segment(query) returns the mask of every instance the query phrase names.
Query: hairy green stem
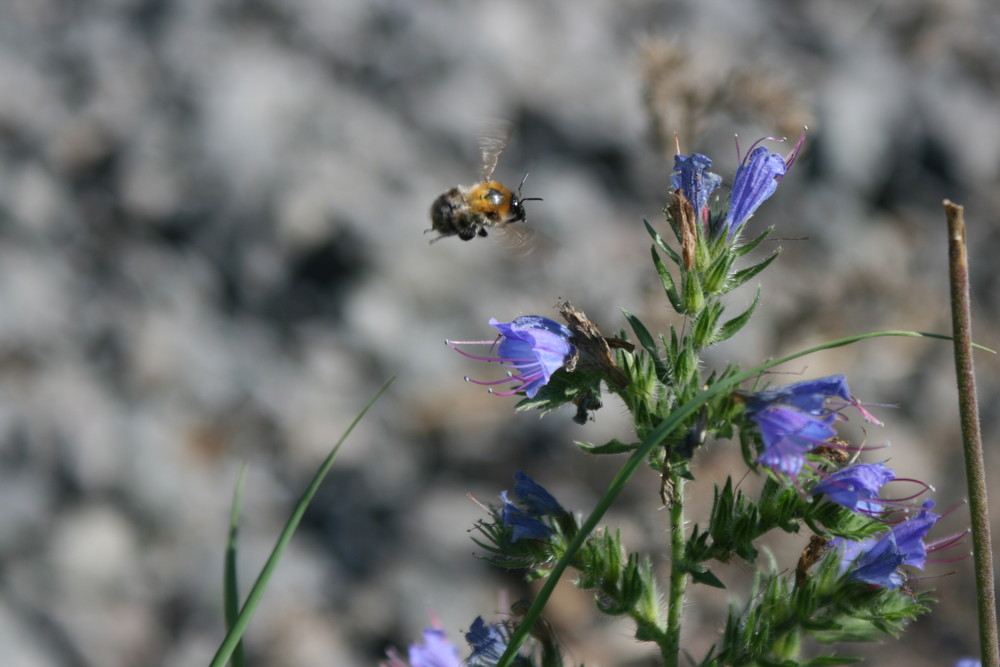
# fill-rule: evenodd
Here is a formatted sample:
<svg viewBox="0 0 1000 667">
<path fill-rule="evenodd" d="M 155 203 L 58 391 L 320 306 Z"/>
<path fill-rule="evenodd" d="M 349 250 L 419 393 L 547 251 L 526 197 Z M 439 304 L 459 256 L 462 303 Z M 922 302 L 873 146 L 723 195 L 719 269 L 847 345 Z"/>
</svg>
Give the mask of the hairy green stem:
<svg viewBox="0 0 1000 667">
<path fill-rule="evenodd" d="M 948 225 L 949 245 L 949 264 L 952 310 L 954 349 L 964 454 L 968 487 L 979 622 L 981 658 L 982 665 L 1000 665 L 1000 651 L 998 647 L 996 606 L 987 492 L 977 396 L 972 355 L 969 278 L 964 208 L 945 199 L 944 206 Z"/>
<path fill-rule="evenodd" d="M 685 544 L 684 505 L 684 479 L 679 475 L 671 473 L 671 481 L 675 489 L 673 502 L 669 509 L 670 515 L 671 569 L 668 597 L 667 644 L 663 647 L 664 667 L 677 667 L 679 659 L 681 623 L 685 590 L 688 576 L 683 568 Z"/>
</svg>

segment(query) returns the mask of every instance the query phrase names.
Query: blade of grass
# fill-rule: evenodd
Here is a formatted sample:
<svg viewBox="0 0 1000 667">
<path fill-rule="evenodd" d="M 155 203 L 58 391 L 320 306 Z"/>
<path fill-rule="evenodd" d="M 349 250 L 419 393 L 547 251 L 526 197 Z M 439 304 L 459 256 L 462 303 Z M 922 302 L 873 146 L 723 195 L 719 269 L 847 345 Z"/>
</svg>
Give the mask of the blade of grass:
<svg viewBox="0 0 1000 667">
<path fill-rule="evenodd" d="M 330 469 L 340 448 L 350 434 L 372 406 L 391 384 L 395 378 L 386 381 L 360 411 L 339 439 L 323 462 L 290 516 L 269 557 L 248 594 L 247 599 L 211 662 L 209 667 L 223 667 L 232 655 L 246 630 L 247 626 L 262 598 L 267 585 L 277 566 L 279 560 L 291 539 L 307 508 Z"/>
<path fill-rule="evenodd" d="M 248 465 L 244 464 L 240 469 L 234 491 L 230 523 L 229 537 L 226 551 L 224 567 L 224 605 L 225 619 L 227 631 L 233 628 L 239 613 L 239 592 L 237 576 L 237 544 L 239 520 L 241 511 L 242 497 Z M 245 667 L 245 658 L 241 639 L 234 648 L 231 661 L 232 667 Z"/>
</svg>

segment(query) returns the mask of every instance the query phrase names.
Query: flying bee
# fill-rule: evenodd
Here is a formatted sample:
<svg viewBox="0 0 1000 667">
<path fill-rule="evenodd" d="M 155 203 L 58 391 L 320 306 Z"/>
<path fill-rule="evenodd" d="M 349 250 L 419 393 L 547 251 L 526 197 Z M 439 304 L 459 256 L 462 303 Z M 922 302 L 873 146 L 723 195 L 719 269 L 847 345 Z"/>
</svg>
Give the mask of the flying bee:
<svg viewBox="0 0 1000 667">
<path fill-rule="evenodd" d="M 492 177 L 499 159 L 509 140 L 511 133 L 511 124 L 504 122 L 494 122 L 480 134 L 479 143 L 481 158 L 481 182 L 471 186 L 456 186 L 442 194 L 433 202 L 430 212 L 433 227 L 424 233 L 434 231 L 439 234 L 430 244 L 446 237 L 456 235 L 465 242 L 477 236 L 487 237 L 487 227 L 507 231 L 513 231 L 510 225 L 517 222 L 527 222 L 523 202 L 542 198 L 521 198 L 520 193 L 524 178 L 516 194 Z"/>
</svg>

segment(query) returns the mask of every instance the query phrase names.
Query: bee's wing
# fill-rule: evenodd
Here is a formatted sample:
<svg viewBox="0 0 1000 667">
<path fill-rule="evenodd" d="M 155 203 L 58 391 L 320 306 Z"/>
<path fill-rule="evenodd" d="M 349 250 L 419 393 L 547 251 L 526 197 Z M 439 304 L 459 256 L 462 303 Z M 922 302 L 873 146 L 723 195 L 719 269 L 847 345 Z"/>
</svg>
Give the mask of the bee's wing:
<svg viewBox="0 0 1000 667">
<path fill-rule="evenodd" d="M 557 243 L 552 237 L 519 221 L 519 222 L 500 223 L 491 229 L 490 238 L 519 257 L 538 254 L 544 257 L 551 255 L 557 249 Z"/>
<path fill-rule="evenodd" d="M 481 153 L 481 173 L 483 181 L 489 181 L 497 165 L 500 156 L 507 145 L 513 130 L 512 123 L 501 119 L 493 119 L 484 124 L 478 135 L 478 142 Z"/>
</svg>

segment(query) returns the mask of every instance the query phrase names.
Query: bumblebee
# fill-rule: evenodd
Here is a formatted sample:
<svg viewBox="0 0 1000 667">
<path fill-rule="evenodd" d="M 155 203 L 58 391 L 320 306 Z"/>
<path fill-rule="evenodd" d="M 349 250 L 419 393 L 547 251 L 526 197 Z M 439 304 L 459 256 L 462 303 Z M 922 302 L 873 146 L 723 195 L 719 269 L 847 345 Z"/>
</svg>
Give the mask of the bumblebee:
<svg viewBox="0 0 1000 667">
<path fill-rule="evenodd" d="M 456 235 L 465 242 L 479 236 L 488 237 L 487 227 L 513 232 L 510 224 L 527 221 L 523 202 L 541 198 L 520 198 L 520 190 L 524 182 L 523 178 L 516 194 L 492 177 L 498 161 L 510 138 L 511 128 L 509 123 L 497 122 L 489 126 L 479 137 L 479 145 L 481 156 L 481 182 L 471 186 L 458 185 L 441 194 L 433 203 L 430 210 L 432 225 L 425 233 L 434 231 L 440 234 L 429 242 Z"/>
</svg>

